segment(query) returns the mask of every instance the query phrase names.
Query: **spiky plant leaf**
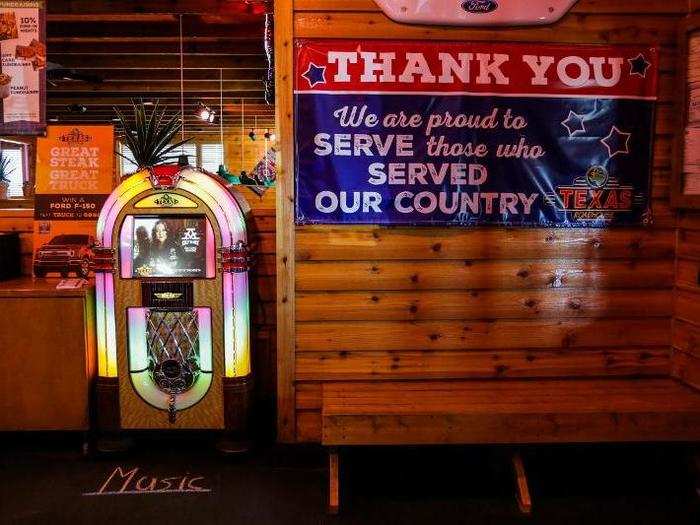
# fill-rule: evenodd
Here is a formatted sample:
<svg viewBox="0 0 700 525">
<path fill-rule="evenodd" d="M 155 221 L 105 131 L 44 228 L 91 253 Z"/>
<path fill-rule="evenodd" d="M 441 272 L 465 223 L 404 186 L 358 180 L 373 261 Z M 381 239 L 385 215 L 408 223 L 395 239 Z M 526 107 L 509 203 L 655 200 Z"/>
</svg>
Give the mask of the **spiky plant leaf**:
<svg viewBox="0 0 700 525">
<path fill-rule="evenodd" d="M 161 109 L 158 100 L 149 112 L 142 100 L 132 101 L 133 111 L 133 122 L 126 117 L 118 107 L 114 108 L 118 119 L 124 130 L 124 142 L 131 152 L 138 169 L 142 169 L 159 165 L 169 161 L 175 157 L 169 154 L 192 139 L 188 138 L 174 143 L 172 141 L 182 129 L 182 117 L 178 114 L 166 120 L 166 108 Z M 121 158 L 126 158 L 122 153 L 116 152 Z"/>
<path fill-rule="evenodd" d="M 14 170 L 14 168 L 10 167 L 11 159 L 7 157 L 0 151 L 0 181 L 9 182 L 9 176 Z"/>
</svg>

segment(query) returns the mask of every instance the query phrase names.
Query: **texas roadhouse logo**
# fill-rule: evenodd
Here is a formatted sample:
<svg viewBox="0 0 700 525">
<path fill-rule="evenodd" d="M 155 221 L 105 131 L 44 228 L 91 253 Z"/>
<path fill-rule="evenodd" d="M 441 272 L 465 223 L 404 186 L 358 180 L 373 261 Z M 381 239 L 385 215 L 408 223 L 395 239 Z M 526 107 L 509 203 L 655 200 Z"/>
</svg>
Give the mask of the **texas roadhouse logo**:
<svg viewBox="0 0 700 525">
<path fill-rule="evenodd" d="M 572 184 L 556 186 L 555 192 L 546 193 L 544 202 L 561 212 L 568 212 L 572 214 L 574 220 L 585 221 L 597 221 L 612 222 L 617 214 L 632 211 L 634 207 L 643 205 L 645 201 L 645 193 L 635 192 L 635 187 L 631 185 L 622 185 L 616 177 L 610 176 L 607 170 L 601 166 L 594 165 L 589 168 L 584 176 L 574 178 Z"/>
</svg>

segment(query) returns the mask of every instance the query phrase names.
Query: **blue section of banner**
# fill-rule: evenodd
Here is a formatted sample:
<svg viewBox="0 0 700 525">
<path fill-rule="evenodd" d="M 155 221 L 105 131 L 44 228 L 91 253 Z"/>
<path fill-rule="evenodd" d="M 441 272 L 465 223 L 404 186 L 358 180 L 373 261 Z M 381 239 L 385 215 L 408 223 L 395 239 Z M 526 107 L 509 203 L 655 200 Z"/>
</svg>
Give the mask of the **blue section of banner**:
<svg viewBox="0 0 700 525">
<path fill-rule="evenodd" d="M 296 220 L 298 224 L 329 223 L 370 224 L 474 225 L 483 224 L 553 227 L 595 227 L 649 223 L 649 194 L 655 102 L 641 99 L 621 99 L 412 95 L 396 94 L 332 94 L 300 93 L 295 96 L 296 180 Z M 341 121 L 343 107 L 357 116 L 365 105 L 364 115 L 378 115 L 378 125 L 368 126 L 366 120 L 355 127 Z M 407 122 L 391 127 L 384 126 L 387 114 L 420 115 L 420 124 Z"/>
</svg>

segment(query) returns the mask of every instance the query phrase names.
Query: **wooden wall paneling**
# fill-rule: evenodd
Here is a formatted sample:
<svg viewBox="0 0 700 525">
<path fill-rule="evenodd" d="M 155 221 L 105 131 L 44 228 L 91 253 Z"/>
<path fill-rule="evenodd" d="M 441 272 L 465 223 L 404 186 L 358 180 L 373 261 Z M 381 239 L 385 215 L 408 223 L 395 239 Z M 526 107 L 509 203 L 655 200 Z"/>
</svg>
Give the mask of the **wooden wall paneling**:
<svg viewBox="0 0 700 525">
<path fill-rule="evenodd" d="M 574 229 L 501 229 L 493 228 L 471 229 L 401 228 L 391 229 L 369 226 L 347 228 L 327 226 L 314 226 L 301 229 L 297 232 L 296 258 L 301 261 L 382 260 L 406 260 L 503 259 L 559 259 L 563 258 L 582 259 L 633 258 L 674 258 L 675 234 L 673 230 L 648 228 Z"/>
<path fill-rule="evenodd" d="M 308 442 L 321 442 L 321 416 L 320 412 L 314 411 L 306 411 L 302 410 L 297 412 L 295 417 L 296 433 L 296 441 L 301 443 Z"/>
<path fill-rule="evenodd" d="M 684 383 L 700 391 L 700 357 L 676 350 L 674 350 L 672 367 L 673 375 L 679 379 Z"/>
<path fill-rule="evenodd" d="M 672 375 L 689 385 L 700 390 L 700 212 L 685 210 L 679 213 L 677 240 L 676 283 L 673 326 L 672 333 Z"/>
<path fill-rule="evenodd" d="M 622 2 L 579 1 L 572 12 L 554 26 L 531 28 L 468 28 L 403 25 L 392 22 L 369 0 L 295 0 L 294 33 L 296 38 L 370 38 L 577 43 L 645 44 L 658 46 L 661 61 L 651 189 L 654 220 L 652 227 L 596 229 L 518 229 L 496 228 L 457 229 L 356 226 L 304 226 L 296 229 L 295 377 L 297 382 L 297 439 L 319 441 L 321 389 L 340 381 L 371 381 L 374 385 L 392 381 L 542 378 L 668 376 L 678 360 L 671 353 L 677 217 L 670 205 L 672 144 L 675 131 L 673 104 L 677 95 L 676 39 L 679 22 L 688 11 L 687 1 L 626 0 Z M 685 250 L 695 253 L 700 265 L 700 249 L 689 246 Z M 685 280 L 691 279 L 692 268 L 684 269 Z M 700 232 L 686 234 L 699 240 Z"/>
<path fill-rule="evenodd" d="M 297 436 L 296 428 L 294 382 L 295 378 L 294 359 L 295 325 L 295 299 L 294 278 L 295 272 L 294 185 L 293 104 L 293 5 L 292 0 L 279 0 L 274 3 L 275 25 L 275 54 L 276 110 L 277 134 L 280 146 L 280 152 L 278 156 L 277 189 L 277 314 L 278 321 L 277 332 L 277 400 L 278 440 L 282 442 L 291 442 L 304 436 Z"/>
<path fill-rule="evenodd" d="M 253 118 L 246 116 L 246 125 L 243 129 L 245 135 L 241 137 L 240 130 L 227 132 L 225 135 L 225 158 L 228 169 L 233 173 L 237 173 L 244 169 L 249 174 L 263 158 L 266 151 L 266 147 L 272 147 L 269 141 L 265 141 L 263 136 L 267 127 L 257 127 L 256 132 L 257 136 L 256 140 L 251 140 L 248 135 L 250 129 L 254 127 L 253 122 Z M 214 142 L 219 143 L 218 137 Z M 274 125 L 270 127 L 274 129 Z"/>
<path fill-rule="evenodd" d="M 668 376 L 672 367 L 668 346 L 634 348 L 554 349 L 476 350 L 472 349 L 440 351 L 424 350 L 298 352 L 296 356 L 297 380 L 302 381 L 399 380 L 438 379 L 512 378 L 632 376 Z M 306 397 L 297 396 L 298 409 L 320 409 Z"/>
<path fill-rule="evenodd" d="M 690 82 L 688 64 L 690 58 L 689 53 L 690 36 L 700 30 L 700 16 L 691 13 L 681 24 L 678 33 L 678 42 L 677 53 L 678 57 L 677 78 L 679 87 L 677 96 L 673 104 L 674 114 L 672 121 L 678 131 L 675 135 L 672 151 L 672 177 L 671 202 L 674 207 L 689 209 L 700 209 L 700 195 L 685 192 L 686 183 L 693 180 L 687 178 L 691 174 L 686 174 L 684 165 L 686 142 L 686 133 L 690 112 Z M 693 8 L 689 2 L 689 10 Z"/>
<path fill-rule="evenodd" d="M 449 320 L 414 321 L 330 321 L 297 323 L 297 352 L 396 350 L 432 350 L 546 348 L 573 348 L 619 346 L 661 346 L 670 344 L 671 318 L 603 319 L 504 319 L 459 321 Z"/>
<path fill-rule="evenodd" d="M 331 35 L 335 38 L 401 38 L 412 39 L 514 41 L 564 43 L 605 43 L 632 44 L 645 43 L 672 46 L 676 45 L 678 17 L 656 14 L 641 14 L 630 11 L 627 15 L 605 14 L 569 14 L 552 27 L 534 28 L 530 27 L 508 28 L 480 28 L 446 27 L 396 24 L 380 12 L 344 12 L 334 13 L 322 12 L 301 12 L 294 17 L 294 37 L 323 38 Z M 634 22 L 630 23 L 630 15 L 634 15 Z"/>
<path fill-rule="evenodd" d="M 673 311 L 672 296 L 667 289 L 655 290 L 560 290 L 551 290 L 503 291 L 489 291 L 469 290 L 407 291 L 325 292 L 297 293 L 296 321 L 371 321 L 375 319 L 406 321 L 415 320 L 522 319 L 612 318 L 657 317 L 671 317 Z M 700 319 L 700 307 L 695 315 Z"/>
<path fill-rule="evenodd" d="M 497 260 L 454 259 L 450 260 L 413 260 L 409 263 L 389 260 L 345 261 L 297 261 L 296 283 L 297 291 L 347 291 L 370 290 L 376 291 L 407 290 L 488 290 L 570 289 L 620 289 L 671 288 L 674 283 L 674 265 L 672 259 L 603 259 Z"/>
</svg>

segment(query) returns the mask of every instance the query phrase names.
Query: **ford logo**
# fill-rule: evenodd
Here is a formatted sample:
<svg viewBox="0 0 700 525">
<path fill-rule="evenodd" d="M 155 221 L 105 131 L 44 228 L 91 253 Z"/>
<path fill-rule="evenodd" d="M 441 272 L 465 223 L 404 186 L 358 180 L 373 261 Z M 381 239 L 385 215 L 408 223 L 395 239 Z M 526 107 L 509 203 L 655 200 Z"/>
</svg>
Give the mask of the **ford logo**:
<svg viewBox="0 0 700 525">
<path fill-rule="evenodd" d="M 493 0 L 467 0 L 462 3 L 461 6 L 464 10 L 470 13 L 489 13 L 495 11 L 498 7 L 498 3 Z"/>
</svg>

